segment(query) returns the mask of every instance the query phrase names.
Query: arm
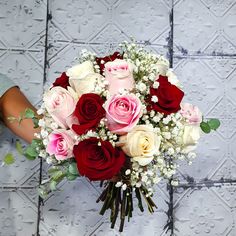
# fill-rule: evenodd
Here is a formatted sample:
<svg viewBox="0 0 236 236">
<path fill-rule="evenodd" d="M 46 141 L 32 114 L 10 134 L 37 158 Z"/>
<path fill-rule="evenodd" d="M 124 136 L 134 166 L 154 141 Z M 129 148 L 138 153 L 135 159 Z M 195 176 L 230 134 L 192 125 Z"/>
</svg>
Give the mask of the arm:
<svg viewBox="0 0 236 236">
<path fill-rule="evenodd" d="M 34 126 L 32 120 L 30 119 L 23 120 L 20 125 L 16 122 L 10 122 L 10 120 L 8 120 L 8 117 L 20 117 L 20 113 L 25 111 L 26 108 L 30 108 L 35 111 L 35 109 L 20 90 L 18 87 L 13 87 L 9 89 L 0 97 L 0 110 L 2 114 L 2 117 L 3 121 L 7 127 L 17 135 L 22 138 L 27 142 L 31 142 L 34 137 L 34 133 L 39 132 L 39 130 L 34 129 L 33 126 Z"/>
</svg>

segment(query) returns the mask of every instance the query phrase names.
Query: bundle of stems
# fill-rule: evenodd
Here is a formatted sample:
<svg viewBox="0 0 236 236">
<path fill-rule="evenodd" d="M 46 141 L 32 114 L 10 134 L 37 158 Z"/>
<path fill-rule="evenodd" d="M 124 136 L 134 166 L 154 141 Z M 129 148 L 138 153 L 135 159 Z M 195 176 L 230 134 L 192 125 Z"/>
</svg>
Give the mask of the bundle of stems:
<svg viewBox="0 0 236 236">
<path fill-rule="evenodd" d="M 102 201 L 103 205 L 100 211 L 101 216 L 102 215 L 109 209 L 111 210 L 110 217 L 111 224 L 111 228 L 114 228 L 115 225 L 118 217 L 120 214 L 120 224 L 119 231 L 122 232 L 124 227 L 125 219 L 127 216 L 128 218 L 128 222 L 132 216 L 132 213 L 134 209 L 133 202 L 133 195 L 135 192 L 135 195 L 138 200 L 138 205 L 139 209 L 143 212 L 144 210 L 142 202 L 142 199 L 144 199 L 148 207 L 149 212 L 152 213 L 154 212 L 154 208 L 158 208 L 157 207 L 150 196 L 148 195 L 148 191 L 143 185 L 139 188 L 135 188 L 135 189 L 131 186 L 127 187 L 124 191 L 121 187 L 116 187 L 116 182 L 107 182 L 105 186 L 105 188 L 97 200 L 97 202 Z"/>
</svg>

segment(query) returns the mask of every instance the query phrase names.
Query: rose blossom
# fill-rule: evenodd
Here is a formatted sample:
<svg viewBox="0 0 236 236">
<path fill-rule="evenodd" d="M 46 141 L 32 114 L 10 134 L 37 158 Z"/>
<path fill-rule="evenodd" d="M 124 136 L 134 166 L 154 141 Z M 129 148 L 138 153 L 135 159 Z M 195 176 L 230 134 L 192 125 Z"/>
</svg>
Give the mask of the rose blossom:
<svg viewBox="0 0 236 236">
<path fill-rule="evenodd" d="M 159 74 L 165 76 L 166 76 L 167 70 L 168 72 L 169 65 L 169 61 L 166 59 L 162 57 L 156 64 L 159 70 Z"/>
<path fill-rule="evenodd" d="M 101 80 L 102 76 L 99 74 L 94 72 L 93 63 L 90 61 L 86 61 L 81 64 L 76 65 L 73 67 L 67 70 L 66 74 L 69 76 L 69 83 L 70 85 L 78 94 L 80 96 L 83 94 L 93 92 L 95 91 L 96 82 Z"/>
<path fill-rule="evenodd" d="M 127 95 L 115 95 L 109 98 L 106 102 L 104 107 L 106 111 L 107 124 L 110 131 L 117 134 L 123 134 L 129 132 L 138 122 L 142 112 L 141 111 L 141 101 L 134 95 L 131 94 Z"/>
<path fill-rule="evenodd" d="M 181 88 L 181 86 L 180 82 L 177 78 L 177 77 L 174 73 L 172 69 L 169 69 L 166 74 L 167 78 L 168 76 L 168 81 L 173 85 L 174 85 L 179 88 Z"/>
<path fill-rule="evenodd" d="M 48 139 L 49 143 L 47 145 L 46 151 L 51 155 L 55 155 L 55 158 L 58 160 L 64 160 L 73 157 L 73 147 L 75 143 L 75 141 L 73 138 L 73 132 L 69 130 L 59 129 L 58 129 L 49 134 Z"/>
<path fill-rule="evenodd" d="M 157 155 L 159 153 L 159 149 L 161 140 L 161 137 L 159 136 L 154 132 L 152 127 L 145 125 L 137 125 L 127 134 L 120 137 L 118 144 L 127 155 L 134 158 L 134 160 L 138 162 L 141 166 L 144 166 L 150 163 L 153 159 L 155 154 Z"/>
<path fill-rule="evenodd" d="M 185 120 L 190 124 L 194 124 L 199 125 L 202 121 L 202 114 L 198 107 L 188 103 L 183 103 L 185 104 L 181 104 L 181 110 L 180 112 L 183 117 L 187 119 Z"/>
<path fill-rule="evenodd" d="M 115 60 L 111 62 L 107 62 L 105 65 L 105 77 L 106 79 L 109 83 L 109 91 L 111 95 L 116 94 L 122 89 L 132 90 L 134 88 L 133 69 L 133 65 L 129 63 L 124 60 L 118 59 Z"/>
<path fill-rule="evenodd" d="M 188 153 L 194 150 L 195 149 L 202 132 L 200 126 L 192 125 L 185 125 L 184 127 L 183 134 L 182 138 L 183 150 L 184 153 Z"/>
<path fill-rule="evenodd" d="M 104 71 L 105 66 L 105 62 L 106 63 L 110 61 L 114 61 L 116 59 L 123 59 L 123 56 L 118 52 L 114 52 L 113 54 L 108 56 L 102 57 L 96 57 L 96 59 L 95 59 L 100 68 L 100 74 L 102 75 Z"/>
<path fill-rule="evenodd" d="M 154 110 L 158 112 L 163 113 L 166 115 L 168 115 L 172 113 L 176 113 L 180 108 L 180 103 L 184 95 L 184 92 L 174 85 L 173 85 L 168 81 L 168 77 L 160 75 L 158 79 L 157 78 L 157 82 L 159 82 L 159 85 L 157 89 L 151 87 L 150 90 L 150 94 L 147 100 L 149 104 L 147 108 L 149 110 Z M 157 98 L 156 100 L 158 99 L 158 101 L 152 100 L 154 99 L 152 98 Z"/>
<path fill-rule="evenodd" d="M 45 94 L 43 100 L 45 104 L 45 108 L 46 108 L 48 112 L 59 126 L 63 128 L 68 128 L 67 120 L 72 114 L 75 108 L 76 104 L 76 100 L 69 91 L 59 86 L 57 86 L 52 88 L 47 92 Z"/>
<path fill-rule="evenodd" d="M 81 135 L 87 132 L 88 130 L 96 128 L 98 124 L 103 117 L 105 117 L 105 111 L 102 105 L 103 105 L 104 101 L 103 100 L 99 95 L 91 93 L 87 93 L 89 94 L 83 94 L 80 98 L 77 104 L 73 115 L 78 118 L 79 124 L 76 124 L 72 125 L 72 129 L 78 134 Z"/>
<path fill-rule="evenodd" d="M 109 141 L 103 141 L 96 138 L 90 138 L 80 141 L 78 145 L 74 146 L 74 150 L 73 150 L 77 165 L 80 175 L 88 177 L 91 181 L 94 180 L 109 180 L 118 173 L 125 162 L 125 155 L 122 150 L 113 147 Z M 97 144 L 100 142 L 100 145 Z"/>
<path fill-rule="evenodd" d="M 53 84 L 53 87 L 58 86 L 62 87 L 66 89 L 67 89 L 68 86 L 70 86 L 69 83 L 69 77 L 65 74 L 67 73 L 63 72 L 60 77 L 57 78 Z"/>
</svg>

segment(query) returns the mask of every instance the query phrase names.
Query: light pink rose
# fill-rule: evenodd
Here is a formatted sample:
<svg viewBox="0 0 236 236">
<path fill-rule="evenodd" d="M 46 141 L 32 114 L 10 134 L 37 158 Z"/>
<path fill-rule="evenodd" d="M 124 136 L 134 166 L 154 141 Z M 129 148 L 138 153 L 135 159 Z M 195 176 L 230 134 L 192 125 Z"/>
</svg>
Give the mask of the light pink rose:
<svg viewBox="0 0 236 236">
<path fill-rule="evenodd" d="M 202 121 L 202 114 L 198 107 L 188 103 L 183 103 L 185 104 L 181 104 L 181 110 L 180 112 L 183 117 L 186 118 L 187 123 L 194 125 L 199 125 Z"/>
<path fill-rule="evenodd" d="M 133 69 L 133 65 L 129 63 L 124 60 L 118 59 L 116 59 L 116 60 L 108 62 L 105 65 L 105 77 L 109 84 L 109 91 L 111 95 L 117 94 L 120 90 L 124 89 L 131 90 L 134 88 Z"/>
<path fill-rule="evenodd" d="M 104 107 L 106 111 L 107 124 L 109 129 L 114 133 L 119 134 L 124 134 L 130 131 L 138 122 L 142 112 L 141 111 L 141 101 L 134 95 L 131 94 L 127 95 L 114 95 L 107 100 Z"/>
<path fill-rule="evenodd" d="M 55 158 L 58 160 L 64 160 L 73 157 L 73 148 L 75 144 L 75 141 L 73 137 L 73 132 L 69 130 L 59 129 L 60 130 L 56 130 L 49 134 L 48 139 L 49 142 L 46 149 L 47 153 L 48 153 L 51 155 L 55 155 Z"/>
<path fill-rule="evenodd" d="M 70 118 L 75 109 L 76 104 L 76 100 L 70 93 L 70 92 L 65 89 L 61 87 L 57 86 L 52 88 L 47 92 L 45 94 L 43 99 L 45 104 L 45 106 L 48 112 L 59 126 L 63 128 L 68 128 L 68 125 L 67 120 L 72 118 Z"/>
</svg>

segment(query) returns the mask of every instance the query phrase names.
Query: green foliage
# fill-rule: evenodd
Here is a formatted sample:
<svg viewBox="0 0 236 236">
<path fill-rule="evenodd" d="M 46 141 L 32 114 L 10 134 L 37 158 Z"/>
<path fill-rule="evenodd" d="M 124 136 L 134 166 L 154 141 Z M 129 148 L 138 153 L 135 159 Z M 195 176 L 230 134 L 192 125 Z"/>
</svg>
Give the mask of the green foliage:
<svg viewBox="0 0 236 236">
<path fill-rule="evenodd" d="M 35 160 L 37 158 L 39 153 L 37 152 L 35 148 L 30 145 L 29 145 L 24 152 L 24 156 L 29 160 Z"/>
<path fill-rule="evenodd" d="M 3 161 L 5 164 L 10 165 L 14 163 L 15 161 L 14 157 L 11 153 L 7 153 L 4 158 Z"/>
<path fill-rule="evenodd" d="M 35 114 L 33 110 L 29 108 L 27 108 L 24 113 L 23 117 L 27 119 L 31 119 L 35 117 Z"/>
<path fill-rule="evenodd" d="M 203 132 L 208 133 L 210 133 L 211 129 L 207 122 L 201 122 L 200 126 Z"/>
<path fill-rule="evenodd" d="M 20 155 L 23 155 L 24 152 L 23 149 L 21 142 L 18 140 L 16 142 L 16 149 Z"/>
<path fill-rule="evenodd" d="M 68 170 L 70 174 L 78 176 L 78 171 L 77 164 L 74 162 L 73 162 L 69 164 L 68 169 Z"/>
<path fill-rule="evenodd" d="M 213 130 L 216 131 L 217 129 L 217 127 L 218 129 L 220 125 L 220 121 L 217 119 L 209 119 L 209 120 L 205 122 L 206 121 L 202 121 L 200 125 L 201 128 L 203 132 L 208 133 L 209 133 Z"/>
<path fill-rule="evenodd" d="M 208 124 L 212 130 L 217 130 L 215 129 L 219 128 L 220 124 L 220 121 L 217 119 L 210 119 L 208 122 Z"/>
</svg>

